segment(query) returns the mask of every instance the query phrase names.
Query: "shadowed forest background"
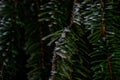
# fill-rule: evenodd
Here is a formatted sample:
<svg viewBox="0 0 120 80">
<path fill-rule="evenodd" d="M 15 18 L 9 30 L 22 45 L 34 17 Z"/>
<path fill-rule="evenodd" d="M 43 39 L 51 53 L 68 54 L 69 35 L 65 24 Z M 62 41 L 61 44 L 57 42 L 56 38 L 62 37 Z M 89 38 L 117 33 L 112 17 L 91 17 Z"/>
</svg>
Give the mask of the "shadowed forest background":
<svg viewBox="0 0 120 80">
<path fill-rule="evenodd" d="M 1 0 L 0 3 L 0 80 L 120 80 L 120 0 Z"/>
</svg>

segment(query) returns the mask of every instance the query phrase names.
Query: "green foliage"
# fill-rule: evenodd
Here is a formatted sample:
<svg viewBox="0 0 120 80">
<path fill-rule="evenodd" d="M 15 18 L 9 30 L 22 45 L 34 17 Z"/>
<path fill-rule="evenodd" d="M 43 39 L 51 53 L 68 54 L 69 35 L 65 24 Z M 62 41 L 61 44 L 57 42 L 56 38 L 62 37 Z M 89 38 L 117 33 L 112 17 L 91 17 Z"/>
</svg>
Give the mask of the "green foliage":
<svg viewBox="0 0 120 80">
<path fill-rule="evenodd" d="M 3 4 L 6 6 L 3 6 L 2 10 L 3 9 L 1 14 L 2 14 L 1 20 L 0 31 L 0 55 L 1 61 L 0 59 L 1 75 L 1 80 L 9 80 L 7 79 L 11 80 L 16 79 L 13 77 L 17 75 L 16 74 L 18 70 L 18 66 L 22 66 L 18 64 L 17 63 L 17 59 L 16 59 L 19 53 L 20 55 L 23 49 L 22 47 L 23 47 L 22 37 L 21 30 L 21 25 L 22 25 L 20 21 L 19 22 L 19 18 L 15 17 L 13 13 L 14 13 L 15 9 L 14 11 L 14 6 L 13 6 L 14 4 L 10 1 L 6 2 L 8 1 L 3 1 Z M 11 7 L 10 5 L 11 3 Z M 15 21 L 16 19 L 16 23 Z"/>
<path fill-rule="evenodd" d="M 77 0 L 53 0 L 49 1 L 45 0 L 20 0 L 22 1 L 16 0 L 3 0 L 2 2 L 5 6 L 1 7 L 1 11 L 0 16 L 1 20 L 0 23 L 0 80 L 18 80 L 21 75 L 25 72 L 25 76 L 30 80 L 119 80 L 120 78 L 120 62 L 119 64 L 120 58 L 120 45 L 119 47 L 120 41 L 120 32 L 119 28 L 120 24 L 120 15 L 119 17 L 120 12 L 119 8 L 120 2 L 119 0 L 114 1 L 112 0 L 85 0 L 81 1 Z M 23 71 L 27 69 L 27 72 Z"/>
</svg>

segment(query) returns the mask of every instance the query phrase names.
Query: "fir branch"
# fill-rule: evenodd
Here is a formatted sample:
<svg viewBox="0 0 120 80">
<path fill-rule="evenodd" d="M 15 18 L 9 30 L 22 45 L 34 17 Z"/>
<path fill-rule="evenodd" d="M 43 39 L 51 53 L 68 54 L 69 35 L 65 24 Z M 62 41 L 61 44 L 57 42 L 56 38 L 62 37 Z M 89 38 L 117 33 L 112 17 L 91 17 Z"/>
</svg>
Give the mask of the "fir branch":
<svg viewBox="0 0 120 80">
<path fill-rule="evenodd" d="M 101 13 L 102 17 L 101 15 L 102 19 L 101 21 L 102 29 L 101 35 L 104 37 L 107 37 L 106 36 L 106 30 L 105 17 L 105 10 L 104 12 L 105 5 L 105 1 L 103 0 L 101 0 Z M 112 69 L 111 58 L 110 59 L 111 54 L 110 53 L 106 53 L 107 57 L 107 59 L 109 70 L 110 80 L 114 79 L 113 78 L 113 73 Z M 106 40 L 106 38 L 105 38 L 105 42 Z M 107 46 L 106 44 L 105 46 Z"/>
<path fill-rule="evenodd" d="M 75 11 L 75 5 L 77 1 L 78 0 L 73 0 L 73 5 L 71 15 L 70 22 L 68 26 L 68 28 L 69 30 L 72 26 L 74 22 L 75 14 L 76 16 Z"/>
<path fill-rule="evenodd" d="M 106 53 L 109 54 L 107 58 L 107 59 L 109 70 L 110 74 L 109 72 L 110 78 L 110 80 L 113 80 L 113 74 L 111 61 L 111 56 L 110 58 L 111 53 Z"/>
<path fill-rule="evenodd" d="M 61 45 L 61 41 L 64 41 L 66 37 L 66 33 L 70 32 L 69 28 L 70 29 L 72 27 L 75 15 L 74 13 L 75 9 L 74 11 L 76 0 L 74 0 L 73 3 L 73 5 L 71 15 L 70 22 L 68 26 L 64 28 L 64 29 L 59 39 L 57 39 L 59 40 L 55 42 L 55 46 L 53 55 L 52 64 L 51 76 L 49 80 L 56 80 L 56 72 L 57 74 L 56 70 L 57 62 L 56 64 L 57 60 L 57 56 L 61 56 L 59 57 L 64 58 L 66 59 L 67 57 L 66 53 L 62 52 L 59 50 Z M 72 74 L 70 72 L 70 78 Z"/>
<path fill-rule="evenodd" d="M 45 65 L 44 56 L 44 44 L 42 39 L 43 37 L 43 29 L 40 22 L 39 21 L 39 17 L 37 16 L 37 22 L 39 27 L 40 37 L 40 49 L 41 61 L 41 66 L 43 70 L 45 69 Z M 38 16 L 39 12 L 39 0 L 36 0 L 35 2 L 37 10 L 36 9 L 36 13 Z"/>
<path fill-rule="evenodd" d="M 105 21 L 105 17 L 103 16 L 105 16 L 104 7 L 105 7 L 104 2 L 105 1 L 101 0 L 101 26 L 102 24 L 101 29 L 101 35 L 104 36 L 105 36 L 106 32 L 106 26 L 104 22 Z"/>
<path fill-rule="evenodd" d="M 66 28 L 71 29 L 74 23 L 74 19 L 76 14 L 75 15 L 75 11 L 76 5 L 75 5 L 77 1 L 78 0 L 73 0 L 72 9 L 71 15 L 70 22 L 69 26 Z M 72 71 L 70 71 L 69 75 L 71 80 L 72 80 Z M 72 64 L 70 62 L 70 67 L 72 70 Z"/>
<path fill-rule="evenodd" d="M 0 67 L 1 67 L 0 74 L 0 79 L 3 80 L 3 74 L 4 66 L 2 62 L 2 65 Z"/>
</svg>

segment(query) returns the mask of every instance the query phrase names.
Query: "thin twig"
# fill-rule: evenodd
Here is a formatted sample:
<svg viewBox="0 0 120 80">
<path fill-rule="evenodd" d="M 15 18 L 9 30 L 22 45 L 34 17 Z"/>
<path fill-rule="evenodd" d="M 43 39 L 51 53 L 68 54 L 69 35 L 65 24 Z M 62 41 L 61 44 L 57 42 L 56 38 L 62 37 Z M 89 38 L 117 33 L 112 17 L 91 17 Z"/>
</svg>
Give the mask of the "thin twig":
<svg viewBox="0 0 120 80">
<path fill-rule="evenodd" d="M 4 66 L 2 62 L 0 74 L 1 80 L 3 80 L 3 74 Z"/>
<path fill-rule="evenodd" d="M 101 0 L 101 12 L 102 18 L 101 23 L 101 27 L 102 31 L 101 34 L 104 38 L 106 35 L 106 30 L 105 17 L 105 11 L 104 10 L 105 6 L 104 2 L 105 4 L 104 0 Z M 107 59 L 109 70 L 110 74 L 109 72 L 110 78 L 110 80 L 114 79 L 113 78 L 112 66 L 111 61 L 110 55 L 112 54 L 108 53 L 105 53 L 108 55 L 107 58 Z"/>
<path fill-rule="evenodd" d="M 43 37 L 43 27 L 42 27 L 40 22 L 39 21 L 39 17 L 37 15 L 37 23 L 39 27 L 40 37 L 40 50 L 41 60 L 41 64 L 43 71 L 45 68 L 45 63 L 44 56 L 45 58 L 44 51 L 44 43 L 42 39 Z M 36 8 L 36 15 L 40 14 L 39 13 L 39 0 L 35 0 Z"/>
<path fill-rule="evenodd" d="M 109 73 L 110 77 L 110 80 L 114 79 L 113 78 L 113 74 L 112 69 L 111 59 L 109 55 L 107 58 L 107 60 L 109 68 L 110 75 Z M 110 54 L 109 52 L 108 54 Z"/>
<path fill-rule="evenodd" d="M 74 21 L 75 15 L 74 11 L 75 13 L 75 4 L 77 1 L 78 0 L 74 0 L 73 3 L 73 5 L 71 15 L 70 23 L 68 27 L 70 29 L 72 26 Z"/>
<path fill-rule="evenodd" d="M 104 36 L 106 35 L 106 26 L 104 21 L 105 21 L 104 15 L 105 17 L 104 6 L 104 2 L 105 1 L 101 0 L 101 26 L 102 24 L 101 29 L 101 35 Z"/>
</svg>

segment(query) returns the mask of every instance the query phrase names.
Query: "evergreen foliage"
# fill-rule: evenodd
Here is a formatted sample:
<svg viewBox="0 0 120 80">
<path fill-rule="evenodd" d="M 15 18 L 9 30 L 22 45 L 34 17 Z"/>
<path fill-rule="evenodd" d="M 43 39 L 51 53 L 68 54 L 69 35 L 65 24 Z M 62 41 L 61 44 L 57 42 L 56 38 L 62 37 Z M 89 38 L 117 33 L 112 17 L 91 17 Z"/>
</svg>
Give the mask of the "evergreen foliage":
<svg viewBox="0 0 120 80">
<path fill-rule="evenodd" d="M 0 61 L 0 80 L 119 80 L 120 78 L 120 45 L 120 29 L 119 31 L 120 23 L 120 15 L 119 17 L 120 11 L 120 0 L 2 0 L 0 3 Z"/>
</svg>

